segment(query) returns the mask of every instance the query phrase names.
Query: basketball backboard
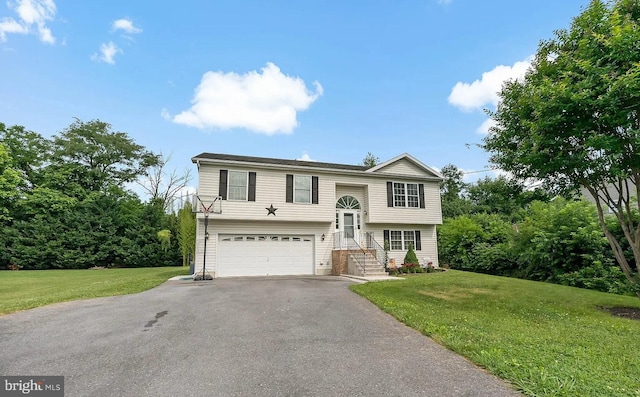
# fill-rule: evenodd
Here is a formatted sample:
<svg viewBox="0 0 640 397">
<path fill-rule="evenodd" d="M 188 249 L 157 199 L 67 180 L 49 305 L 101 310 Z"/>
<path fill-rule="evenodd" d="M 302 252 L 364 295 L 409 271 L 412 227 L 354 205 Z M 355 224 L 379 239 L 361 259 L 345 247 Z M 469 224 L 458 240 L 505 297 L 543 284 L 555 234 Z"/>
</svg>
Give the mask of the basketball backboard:
<svg viewBox="0 0 640 397">
<path fill-rule="evenodd" d="M 196 193 L 193 197 L 192 208 L 193 212 L 202 213 L 206 215 L 213 214 L 222 214 L 222 197 L 214 195 L 204 195 Z"/>
</svg>

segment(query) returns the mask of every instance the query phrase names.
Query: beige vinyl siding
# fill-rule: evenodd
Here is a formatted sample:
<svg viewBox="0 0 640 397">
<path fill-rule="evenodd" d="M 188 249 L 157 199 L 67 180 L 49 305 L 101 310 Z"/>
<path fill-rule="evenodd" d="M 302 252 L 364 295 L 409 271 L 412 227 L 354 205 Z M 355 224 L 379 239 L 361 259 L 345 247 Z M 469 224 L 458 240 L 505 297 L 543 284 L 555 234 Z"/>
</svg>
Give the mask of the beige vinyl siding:
<svg viewBox="0 0 640 397">
<path fill-rule="evenodd" d="M 330 222 L 334 214 L 335 205 L 334 194 L 334 184 L 331 177 L 312 172 L 296 173 L 286 171 L 269 169 L 265 170 L 252 168 L 211 166 L 203 164 L 200 169 L 200 175 L 199 194 L 210 195 L 218 195 L 219 187 L 219 174 L 221 169 L 245 171 L 256 171 L 256 201 L 243 201 L 223 200 L 222 205 L 222 214 L 216 216 L 220 219 L 252 220 L 289 221 L 295 220 L 314 221 L 323 221 Z M 319 204 L 286 203 L 286 175 L 289 173 L 300 175 L 319 176 Z M 278 209 L 274 215 L 267 216 L 268 212 L 265 208 L 272 206 Z"/>
<path fill-rule="evenodd" d="M 374 233 L 374 238 L 381 247 L 384 247 L 384 230 L 420 230 L 421 238 L 421 250 L 415 252 L 421 265 L 428 260 L 432 260 L 433 264 L 438 264 L 438 256 L 436 232 L 436 225 L 426 225 L 414 224 L 408 225 L 386 224 L 384 225 L 378 225 L 367 227 L 365 231 Z M 399 251 L 389 251 L 389 258 L 394 258 L 397 264 L 402 264 L 407 251 L 401 250 Z"/>
<path fill-rule="evenodd" d="M 402 159 L 400 160 L 381 168 L 374 172 L 379 173 L 385 173 L 401 175 L 412 175 L 422 177 L 428 176 L 430 177 L 435 176 L 412 162 L 406 159 Z"/>
<path fill-rule="evenodd" d="M 413 223 L 442 224 L 439 182 L 434 182 L 394 177 L 390 175 L 388 179 L 364 175 L 344 175 L 321 172 L 295 173 L 302 175 L 319 176 L 319 204 L 286 203 L 286 174 L 292 171 L 268 169 L 262 170 L 253 168 L 233 167 L 224 167 L 202 164 L 199 173 L 199 195 L 218 195 L 220 169 L 247 171 L 256 171 L 256 202 L 224 200 L 222 204 L 222 214 L 216 216 L 221 219 L 285 221 L 303 221 L 333 222 L 335 217 L 335 203 L 338 198 L 346 194 L 352 195 L 360 201 L 362 209 L 368 212 L 364 218 L 366 222 L 377 223 Z M 417 183 L 423 183 L 425 188 L 425 208 L 395 208 L 387 206 L 386 181 Z M 276 216 L 271 215 L 267 217 L 266 207 L 270 207 L 271 203 L 277 209 Z"/>
<path fill-rule="evenodd" d="M 406 224 L 410 223 L 441 224 L 442 222 L 439 183 L 426 181 L 423 182 L 414 180 L 389 178 L 388 180 L 380 179 L 374 180 L 369 186 L 369 207 L 368 222 L 373 223 L 397 223 Z M 425 208 L 388 207 L 387 200 L 387 181 L 397 182 L 414 183 L 424 183 L 424 190 Z"/>
<path fill-rule="evenodd" d="M 211 215 L 209 219 L 208 231 L 210 236 L 207 242 L 206 269 L 214 278 L 217 258 L 217 246 L 219 234 L 258 235 L 314 235 L 314 275 L 327 275 L 331 273 L 331 252 L 333 247 L 332 238 L 332 224 L 328 222 L 289 222 L 245 221 L 233 221 L 223 219 L 217 215 Z M 196 273 L 202 271 L 204 244 L 204 220 L 201 215 L 197 225 L 197 246 L 195 262 Z M 325 234 L 325 241 L 320 237 Z"/>
</svg>

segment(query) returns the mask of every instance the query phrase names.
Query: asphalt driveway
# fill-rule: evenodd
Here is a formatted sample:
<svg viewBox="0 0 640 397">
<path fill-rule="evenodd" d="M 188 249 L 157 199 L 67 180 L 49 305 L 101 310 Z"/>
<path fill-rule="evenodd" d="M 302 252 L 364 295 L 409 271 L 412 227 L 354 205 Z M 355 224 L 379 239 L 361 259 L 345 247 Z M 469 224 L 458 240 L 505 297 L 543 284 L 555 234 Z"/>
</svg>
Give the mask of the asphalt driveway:
<svg viewBox="0 0 640 397">
<path fill-rule="evenodd" d="M 374 305 L 348 290 L 349 281 L 335 277 L 217 279 L 209 282 L 170 282 L 140 294 L 63 303 L 0 317 L 0 375 L 64 375 L 66 396 L 381 396 L 518 396 L 506 384 L 378 310 Z"/>
</svg>

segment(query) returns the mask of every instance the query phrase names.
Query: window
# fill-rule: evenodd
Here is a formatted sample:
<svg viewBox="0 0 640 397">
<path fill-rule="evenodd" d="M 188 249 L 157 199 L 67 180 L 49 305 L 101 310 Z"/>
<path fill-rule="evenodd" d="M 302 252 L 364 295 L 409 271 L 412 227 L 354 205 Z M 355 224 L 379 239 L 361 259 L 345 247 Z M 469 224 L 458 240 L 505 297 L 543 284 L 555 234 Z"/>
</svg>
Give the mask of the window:
<svg viewBox="0 0 640 397">
<path fill-rule="evenodd" d="M 390 249 L 393 250 L 402 250 L 402 235 L 402 231 L 391 231 L 390 234 Z"/>
<path fill-rule="evenodd" d="M 410 245 L 411 246 L 415 248 L 415 232 L 413 231 L 404 231 L 403 234 L 404 240 L 403 244 L 404 246 L 404 250 L 408 250 Z"/>
<path fill-rule="evenodd" d="M 405 184 L 403 183 L 394 183 L 393 185 L 394 191 L 393 189 L 394 194 L 393 196 L 394 202 L 394 206 L 397 207 L 405 207 Z"/>
<path fill-rule="evenodd" d="M 311 176 L 294 175 L 294 203 L 311 203 Z"/>
<path fill-rule="evenodd" d="M 408 183 L 407 185 L 406 183 L 407 201 L 407 207 L 418 208 L 419 206 L 419 200 L 418 185 L 416 184 L 412 184 Z"/>
<path fill-rule="evenodd" d="M 418 183 L 408 183 L 387 181 L 387 206 L 390 207 L 425 208 L 425 188 L 424 184 Z"/>
<path fill-rule="evenodd" d="M 419 193 L 418 184 L 410 183 L 403 183 L 393 182 L 393 207 L 409 207 L 416 208 L 420 207 L 420 197 Z"/>
<path fill-rule="evenodd" d="M 243 171 L 228 171 L 228 200 L 237 200 L 246 201 L 247 199 L 248 173 Z"/>
<path fill-rule="evenodd" d="M 344 196 L 341 196 L 336 203 L 336 208 L 341 209 L 360 209 L 360 205 L 358 201 L 355 197 L 348 195 Z"/>
<path fill-rule="evenodd" d="M 300 175 L 286 174 L 286 193 L 285 197 L 287 203 L 318 204 L 319 194 L 319 176 L 314 176 Z"/>
<path fill-rule="evenodd" d="M 409 248 L 409 246 L 413 246 L 414 250 L 421 251 L 421 234 L 419 230 L 384 230 L 384 237 L 385 241 L 389 241 L 390 250 L 395 251 L 407 251 Z"/>
</svg>

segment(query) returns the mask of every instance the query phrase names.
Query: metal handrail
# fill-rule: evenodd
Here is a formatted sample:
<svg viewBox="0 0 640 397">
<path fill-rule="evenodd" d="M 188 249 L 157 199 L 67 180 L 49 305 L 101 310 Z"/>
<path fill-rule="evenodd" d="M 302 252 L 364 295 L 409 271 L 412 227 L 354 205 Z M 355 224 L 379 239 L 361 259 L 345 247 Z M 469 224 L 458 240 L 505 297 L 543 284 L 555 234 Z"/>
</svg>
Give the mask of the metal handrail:
<svg viewBox="0 0 640 397">
<path fill-rule="evenodd" d="M 375 249 L 376 253 L 375 257 L 379 264 L 383 266 L 386 271 L 387 267 L 387 254 L 383 247 L 375 240 L 372 233 L 365 232 L 365 240 L 367 249 Z"/>
<path fill-rule="evenodd" d="M 366 252 L 363 251 L 362 253 L 351 253 L 350 255 L 362 271 L 363 276 L 366 276 L 366 267 L 364 263 L 366 263 Z M 362 255 L 362 262 L 358 259 L 358 255 Z"/>
<path fill-rule="evenodd" d="M 351 254 L 359 267 L 366 275 L 366 268 L 365 264 L 367 255 L 371 256 L 387 271 L 386 253 L 377 241 L 373 238 L 373 234 L 368 232 L 362 233 L 361 243 L 359 243 L 352 237 L 347 237 L 344 232 L 339 231 L 333 233 L 333 243 L 334 249 L 346 249 L 359 250 L 360 252 Z M 375 250 L 375 255 L 367 251 L 368 250 Z M 362 255 L 359 258 L 358 255 Z"/>
</svg>

